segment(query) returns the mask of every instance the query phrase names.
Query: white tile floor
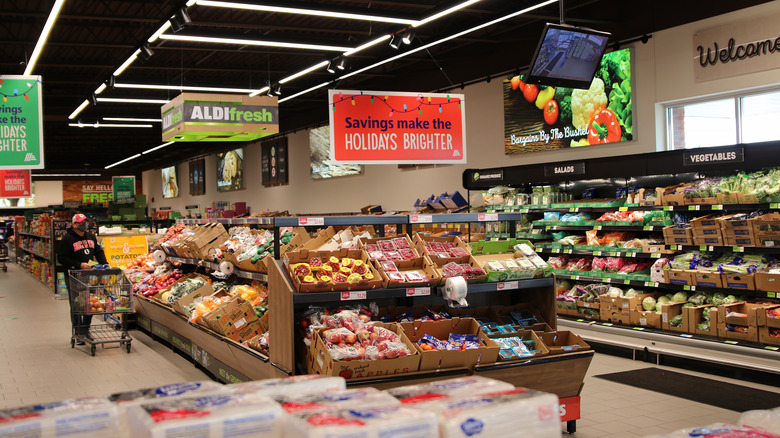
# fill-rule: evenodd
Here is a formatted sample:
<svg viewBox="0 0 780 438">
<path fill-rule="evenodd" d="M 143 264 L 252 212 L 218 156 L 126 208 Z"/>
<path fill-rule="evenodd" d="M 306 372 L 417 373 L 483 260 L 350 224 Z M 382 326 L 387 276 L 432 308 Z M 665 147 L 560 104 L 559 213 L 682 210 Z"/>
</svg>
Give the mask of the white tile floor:
<svg viewBox="0 0 780 438">
<path fill-rule="evenodd" d="M 210 378 L 186 359 L 137 330 L 132 331 L 132 350 L 129 354 L 123 349 L 99 349 L 93 358 L 84 347 L 70 348 L 70 324 L 68 303 L 63 300 L 54 300 L 50 292 L 15 265 L 10 264 L 7 274 L 0 271 L 0 409 L 34 403 L 48 402 L 74 397 L 102 395 L 118 391 Z M 648 367 L 653 365 L 597 353 L 588 371 L 582 394 L 581 419 L 577 423 L 576 438 L 637 437 L 718 422 L 736 422 L 740 413 L 595 378 L 594 375 Z M 780 393 L 778 388 L 690 372 L 688 373 Z"/>
</svg>

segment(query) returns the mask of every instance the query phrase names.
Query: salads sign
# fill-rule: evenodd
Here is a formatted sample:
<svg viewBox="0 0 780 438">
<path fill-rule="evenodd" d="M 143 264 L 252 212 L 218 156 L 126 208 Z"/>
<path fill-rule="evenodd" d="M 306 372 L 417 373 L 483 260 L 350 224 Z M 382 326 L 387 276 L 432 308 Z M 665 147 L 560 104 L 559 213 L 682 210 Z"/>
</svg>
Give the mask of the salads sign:
<svg viewBox="0 0 780 438">
<path fill-rule="evenodd" d="M 694 61 L 694 82 L 700 82 L 780 68 L 780 33 L 777 24 L 780 19 L 780 13 L 732 23 L 696 32 L 693 37 Z"/>
<path fill-rule="evenodd" d="M 523 83 L 523 76 L 516 76 L 504 82 L 505 154 L 509 155 L 595 145 L 633 140 L 633 113 L 631 67 L 631 50 L 627 48 L 605 54 L 588 90 L 547 87 Z"/>
<path fill-rule="evenodd" d="M 417 164 L 466 163 L 465 103 L 463 95 L 449 94 L 339 90 L 329 90 L 330 138 L 330 161 L 345 164 Z"/>
</svg>

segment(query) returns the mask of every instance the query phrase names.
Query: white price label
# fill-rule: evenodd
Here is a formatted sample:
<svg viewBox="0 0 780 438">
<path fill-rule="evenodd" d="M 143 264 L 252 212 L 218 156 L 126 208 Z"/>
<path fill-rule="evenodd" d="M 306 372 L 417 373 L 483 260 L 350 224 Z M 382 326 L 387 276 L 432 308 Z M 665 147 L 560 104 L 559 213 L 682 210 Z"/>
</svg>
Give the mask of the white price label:
<svg viewBox="0 0 780 438">
<path fill-rule="evenodd" d="M 323 226 L 324 224 L 324 217 L 301 217 L 303 218 L 299 218 L 298 222 L 299 226 Z"/>
<path fill-rule="evenodd" d="M 518 289 L 520 284 L 516 281 L 512 281 L 510 282 L 501 282 L 497 283 L 497 290 L 511 290 Z"/>
<path fill-rule="evenodd" d="M 431 291 L 431 287 L 422 287 L 420 288 L 407 288 L 406 291 L 406 296 L 408 297 L 425 296 L 430 296 Z"/>
<path fill-rule="evenodd" d="M 496 213 L 482 213 L 478 214 L 478 221 L 482 222 L 483 221 L 498 221 L 498 214 Z"/>
<path fill-rule="evenodd" d="M 433 219 L 432 215 L 411 215 L 410 218 L 410 222 L 413 223 L 432 223 Z"/>
<path fill-rule="evenodd" d="M 367 292 L 365 291 L 352 291 L 350 292 L 342 292 L 341 295 L 341 301 L 354 300 L 363 300 L 367 298 Z"/>
</svg>

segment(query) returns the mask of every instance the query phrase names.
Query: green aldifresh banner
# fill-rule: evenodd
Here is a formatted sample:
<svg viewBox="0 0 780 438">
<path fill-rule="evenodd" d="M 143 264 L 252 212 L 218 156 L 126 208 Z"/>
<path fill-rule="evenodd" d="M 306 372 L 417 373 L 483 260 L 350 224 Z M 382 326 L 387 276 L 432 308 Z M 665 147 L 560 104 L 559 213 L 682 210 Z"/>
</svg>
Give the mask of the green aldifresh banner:
<svg viewBox="0 0 780 438">
<path fill-rule="evenodd" d="M 129 202 L 133 202 L 135 194 L 135 177 L 131 176 L 132 177 L 113 177 L 113 198 L 115 202 L 124 203 Z"/>
<path fill-rule="evenodd" d="M 0 169 L 44 169 L 43 147 L 42 102 L 41 76 L 0 75 L 0 95 L 3 99 L 0 103 Z"/>
</svg>

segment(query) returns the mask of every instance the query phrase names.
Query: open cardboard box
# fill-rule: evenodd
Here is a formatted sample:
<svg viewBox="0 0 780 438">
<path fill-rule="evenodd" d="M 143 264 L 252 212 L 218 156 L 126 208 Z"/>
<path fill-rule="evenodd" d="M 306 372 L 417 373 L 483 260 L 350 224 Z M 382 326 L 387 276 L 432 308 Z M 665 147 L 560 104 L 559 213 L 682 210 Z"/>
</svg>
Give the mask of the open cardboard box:
<svg viewBox="0 0 780 438">
<path fill-rule="evenodd" d="M 258 320 L 258 319 L 251 304 L 238 296 L 236 296 L 227 302 L 221 305 L 203 317 L 206 324 L 214 331 L 220 334 L 228 335 L 245 327 L 245 326 Z"/>
<path fill-rule="evenodd" d="M 684 326 L 682 325 L 678 326 L 678 327 L 670 325 L 670 321 L 675 317 L 682 314 L 683 305 L 688 302 L 679 302 L 677 303 L 669 303 L 661 305 L 661 319 L 662 329 L 671 331 L 684 332 Z M 685 323 L 684 315 L 682 319 L 683 324 Z"/>
<path fill-rule="evenodd" d="M 755 279 L 755 274 L 729 274 L 725 273 L 721 275 L 723 282 L 723 287 L 733 289 L 752 290 L 756 290 Z"/>
<path fill-rule="evenodd" d="M 440 284 L 442 280 L 441 276 L 427 256 L 423 256 L 412 260 L 400 261 L 393 262 L 397 268 L 397 272 L 405 276 L 408 273 L 415 272 L 424 278 L 427 276 L 428 280 L 416 282 L 404 281 L 392 278 L 390 274 L 384 269 L 379 261 L 375 261 L 377 268 L 382 279 L 382 283 L 384 288 L 407 287 L 413 287 L 434 286 Z"/>
<path fill-rule="evenodd" d="M 768 326 L 764 326 L 758 327 L 758 342 L 764 344 L 771 345 L 780 346 L 780 337 L 771 335 L 780 332 L 780 328 Z"/>
<path fill-rule="evenodd" d="M 301 293 L 333 291 L 368 290 L 382 287 L 382 277 L 370 261 L 366 252 L 361 250 L 350 250 L 344 249 L 336 251 L 312 251 L 305 249 L 300 249 L 295 251 L 289 252 L 283 255 L 283 265 L 296 291 Z M 293 266 L 299 263 L 308 263 L 314 258 L 319 258 L 324 262 L 328 261 L 331 256 L 336 257 L 339 259 L 348 258 L 356 260 L 361 260 L 366 267 L 373 275 L 373 279 L 366 279 L 353 283 L 338 283 L 326 282 L 304 283 L 292 272 Z"/>
<path fill-rule="evenodd" d="M 471 255 L 462 257 L 458 262 L 456 258 L 454 263 L 462 264 L 466 264 L 473 268 L 478 268 L 482 269 L 481 264 Z M 444 269 L 441 268 L 445 265 L 439 265 L 438 262 L 434 261 L 431 259 L 437 272 L 441 278 L 440 285 L 444 285 L 448 277 L 444 277 Z M 483 282 L 487 280 L 487 273 L 483 273 L 482 275 L 474 276 L 466 279 L 467 283 L 479 283 Z M 443 259 L 439 259 L 440 261 Z"/>
<path fill-rule="evenodd" d="M 499 325 L 511 325 L 516 331 L 523 330 L 533 330 L 537 331 L 542 330 L 549 326 L 536 308 L 531 303 L 519 303 L 513 306 L 499 305 L 489 307 L 491 313 L 489 317 Z M 512 312 L 520 312 L 520 317 L 530 324 L 524 326 L 519 324 L 512 316 Z M 534 318 L 537 322 L 532 322 Z"/>
<path fill-rule="evenodd" d="M 531 330 L 526 330 L 511 334 L 504 334 L 493 337 L 494 340 L 504 338 L 518 338 L 522 341 L 533 340 L 534 348 L 537 352 L 533 356 L 527 357 L 511 357 L 499 350 L 498 362 L 503 362 L 524 361 L 533 358 L 545 356 L 550 354 L 550 350 L 542 341 L 535 331 Z"/>
<path fill-rule="evenodd" d="M 415 372 L 419 370 L 421 357 L 415 345 L 409 339 L 399 324 L 392 323 L 388 324 L 373 322 L 374 327 L 383 327 L 396 333 L 404 344 L 410 349 L 412 355 L 390 359 L 374 360 L 337 360 L 333 358 L 322 337 L 322 332 L 328 328 L 319 328 L 315 330 L 310 349 L 310 360 L 307 364 L 309 374 L 317 374 L 333 376 L 340 376 L 346 379 L 387 376 Z"/>
<path fill-rule="evenodd" d="M 658 292 L 639 293 L 636 297 L 612 297 L 606 294 L 599 295 L 599 300 L 603 307 L 606 306 L 611 308 L 614 307 L 624 311 L 629 311 L 641 305 L 644 299 L 648 297 L 659 298 L 662 294 Z"/>
<path fill-rule="evenodd" d="M 177 312 L 186 316 L 189 314 L 184 311 L 183 307 L 194 302 L 195 299 L 213 294 L 214 292 L 211 281 L 208 277 L 195 273 L 191 273 L 185 275 L 175 282 L 166 288 L 159 291 L 153 298 L 164 305 L 171 307 Z M 190 279 L 194 279 L 196 278 L 200 278 L 205 281 L 203 286 L 181 297 L 172 304 L 162 300 L 162 295 L 182 283 Z"/>
<path fill-rule="evenodd" d="M 683 310 L 683 323 L 684 331 L 688 333 L 705 335 L 717 337 L 718 333 L 719 313 L 717 307 L 712 305 L 702 305 L 704 306 L 684 307 Z M 700 330 L 696 327 L 704 321 L 703 314 L 704 308 L 710 308 L 710 330 Z"/>
<path fill-rule="evenodd" d="M 599 319 L 603 321 L 622 324 L 626 325 L 630 325 L 632 319 L 630 310 L 625 310 L 620 307 L 613 305 L 606 305 L 601 307 Z M 579 314 L 578 312 L 575 314 Z"/>
<path fill-rule="evenodd" d="M 766 310 L 775 307 L 777 305 L 754 302 L 737 302 L 739 303 L 725 304 L 718 307 L 719 317 L 719 321 L 724 323 L 745 326 L 762 326 L 767 324 Z M 740 314 L 745 316 L 727 316 L 732 312 Z"/>
<path fill-rule="evenodd" d="M 451 368 L 465 368 L 469 369 L 478 364 L 486 364 L 495 363 L 498 357 L 499 347 L 494 341 L 486 336 L 480 329 L 479 323 L 474 318 L 456 318 L 434 321 L 416 321 L 409 323 L 400 323 L 411 342 L 417 343 L 426 334 L 446 342 L 451 333 L 477 335 L 481 346 L 477 349 L 430 351 L 422 350 L 418 344 L 414 344 L 420 354 L 420 366 L 418 370 L 422 371 Z"/>
<path fill-rule="evenodd" d="M 430 243 L 451 244 L 458 248 L 462 249 L 465 253 L 465 255 L 471 255 L 471 247 L 465 243 L 457 236 L 439 237 L 424 235 L 416 232 L 413 236 L 413 240 L 419 254 L 423 254 L 428 256 L 430 260 L 440 267 L 450 262 L 463 263 L 464 256 L 452 257 L 439 257 L 439 255 L 431 251 L 426 247 L 426 243 Z"/>
<path fill-rule="evenodd" d="M 662 326 L 661 318 L 662 314 L 654 311 L 645 311 L 640 303 L 630 310 L 630 321 L 631 325 L 646 327 L 650 327 L 660 329 Z"/>
<path fill-rule="evenodd" d="M 729 324 L 719 319 L 718 324 L 718 336 L 723 338 L 753 342 L 758 342 L 758 327 L 754 326 L 744 326 L 736 324 Z M 733 328 L 737 330 L 731 330 L 728 328 Z"/>
<path fill-rule="evenodd" d="M 723 285 L 722 276 L 719 272 L 715 271 L 702 271 L 696 270 L 692 272 L 693 277 L 694 285 L 702 287 L 707 287 L 720 288 L 724 287 Z"/>
<path fill-rule="evenodd" d="M 545 346 L 548 348 L 551 355 L 560 354 L 576 351 L 590 350 L 590 346 L 579 336 L 570 331 L 554 331 L 552 332 L 542 333 L 540 337 Z"/>
<path fill-rule="evenodd" d="M 780 274 L 777 274 L 766 271 L 759 271 L 754 274 L 755 280 L 755 288 L 758 290 L 774 292 L 780 292 Z"/>
<path fill-rule="evenodd" d="M 365 251 L 371 255 L 367 247 L 376 246 L 378 251 L 385 252 L 390 251 L 411 250 L 414 254 L 415 258 L 421 258 L 422 254 L 417 247 L 407 235 L 400 235 L 396 237 L 372 238 L 365 238 L 361 237 L 359 240 L 359 248 Z M 386 250 L 381 247 L 382 243 L 381 242 L 392 242 L 392 246 L 397 249 L 392 250 Z M 402 246 L 398 248 L 399 242 Z"/>
<path fill-rule="evenodd" d="M 676 269 L 664 269 L 664 275 L 665 283 L 671 284 L 686 285 L 694 285 L 695 280 L 693 275 L 694 271 L 690 270 Z"/>
</svg>

